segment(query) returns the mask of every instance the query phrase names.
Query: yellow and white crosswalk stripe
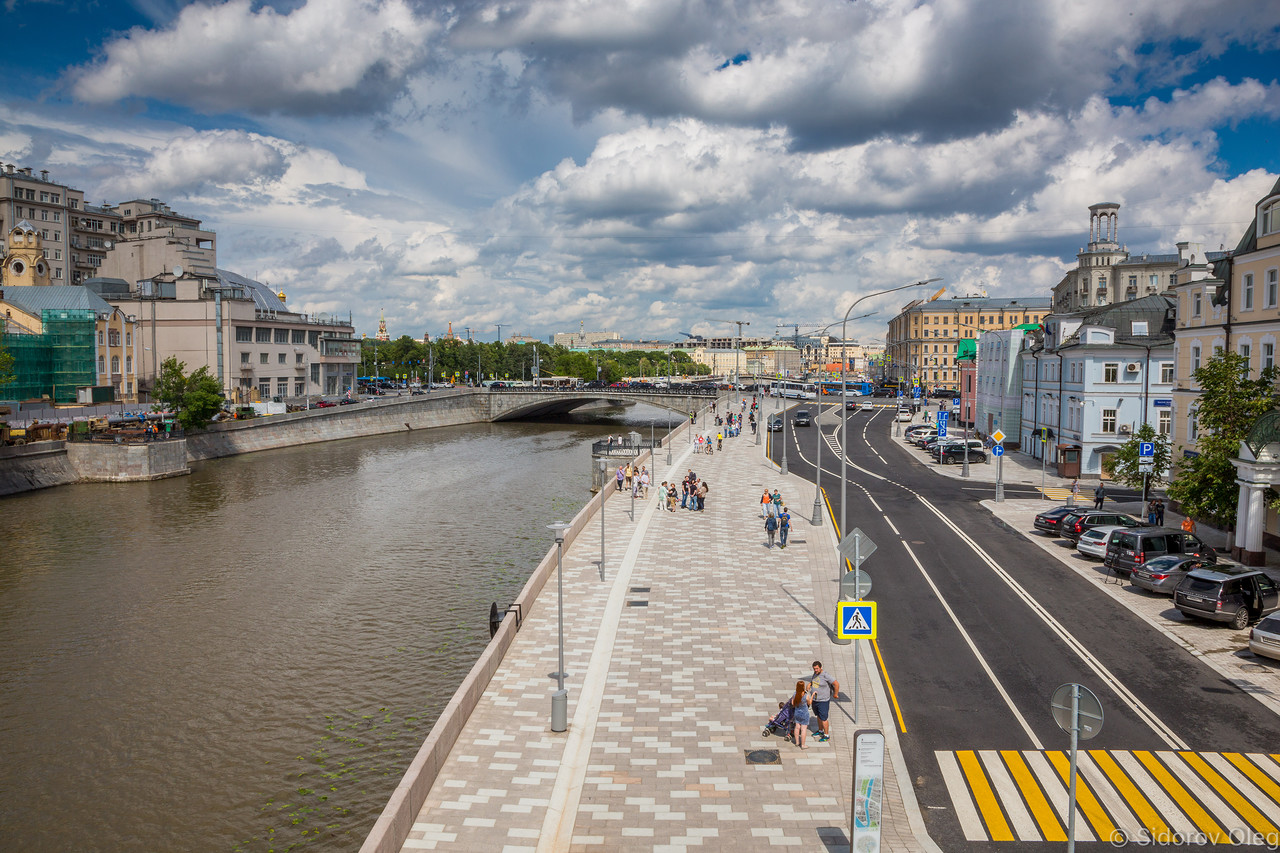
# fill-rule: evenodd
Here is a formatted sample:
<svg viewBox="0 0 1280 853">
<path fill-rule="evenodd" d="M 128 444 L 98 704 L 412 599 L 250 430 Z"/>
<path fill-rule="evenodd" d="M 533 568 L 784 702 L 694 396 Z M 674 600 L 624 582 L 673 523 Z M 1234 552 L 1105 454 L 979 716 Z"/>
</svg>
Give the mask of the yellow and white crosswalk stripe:
<svg viewBox="0 0 1280 853">
<path fill-rule="evenodd" d="M 1068 487 L 1044 487 L 1038 489 L 1048 498 L 1052 500 L 1067 502 L 1071 497 L 1071 489 Z"/>
<path fill-rule="evenodd" d="M 1076 841 L 1202 836 L 1211 843 L 1280 844 L 1280 754 L 1208 753 L 1188 751 L 1079 750 L 1077 757 Z M 934 753 L 963 834 L 968 841 L 1065 841 L 1068 822 L 1069 755 L 1064 751 L 964 750 Z"/>
</svg>

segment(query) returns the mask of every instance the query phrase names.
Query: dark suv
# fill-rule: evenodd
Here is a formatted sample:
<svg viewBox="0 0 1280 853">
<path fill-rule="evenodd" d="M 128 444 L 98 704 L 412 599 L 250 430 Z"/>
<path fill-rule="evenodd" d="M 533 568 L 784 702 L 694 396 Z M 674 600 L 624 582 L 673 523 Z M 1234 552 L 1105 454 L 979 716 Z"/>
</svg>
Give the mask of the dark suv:
<svg viewBox="0 0 1280 853">
<path fill-rule="evenodd" d="M 794 412 L 793 419 L 794 426 L 811 426 L 811 415 L 809 411 L 805 409 L 799 409 Z"/>
<path fill-rule="evenodd" d="M 1193 534 L 1170 528 L 1152 527 L 1113 531 L 1107 545 L 1104 566 L 1119 576 L 1128 577 L 1133 568 L 1152 558 L 1169 554 L 1181 554 L 1194 557 L 1200 557 L 1211 563 L 1217 563 L 1216 551 Z"/>
<path fill-rule="evenodd" d="M 1262 571 L 1223 566 L 1210 569 L 1195 569 L 1187 574 L 1175 591 L 1173 601 L 1176 608 L 1186 616 L 1228 623 L 1236 630 L 1244 629 L 1249 623 L 1280 609 L 1280 586 Z"/>
<path fill-rule="evenodd" d="M 1113 511 L 1080 509 L 1076 512 L 1065 516 L 1061 521 L 1058 532 L 1063 537 L 1073 542 L 1078 542 L 1082 534 L 1093 527 L 1108 525 L 1128 527 L 1140 527 L 1143 523 L 1129 515 Z"/>
</svg>

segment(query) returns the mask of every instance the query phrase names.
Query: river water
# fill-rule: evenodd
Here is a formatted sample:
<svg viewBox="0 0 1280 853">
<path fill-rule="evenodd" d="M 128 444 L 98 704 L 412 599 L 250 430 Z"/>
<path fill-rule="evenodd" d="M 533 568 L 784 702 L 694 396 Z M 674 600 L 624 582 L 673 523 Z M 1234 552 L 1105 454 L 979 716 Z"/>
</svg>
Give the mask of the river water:
<svg viewBox="0 0 1280 853">
<path fill-rule="evenodd" d="M 652 416 L 664 433 L 667 413 L 641 407 L 544 423 L 517 422 L 420 431 L 264 452 L 201 463 L 190 476 L 144 484 L 84 484 L 0 499 L 0 851 L 352 851 L 358 848 L 437 716 L 488 640 L 488 605 L 509 603 L 554 541 L 545 524 L 571 518 L 589 497 L 591 440 L 633 426 L 646 433 Z"/>
</svg>

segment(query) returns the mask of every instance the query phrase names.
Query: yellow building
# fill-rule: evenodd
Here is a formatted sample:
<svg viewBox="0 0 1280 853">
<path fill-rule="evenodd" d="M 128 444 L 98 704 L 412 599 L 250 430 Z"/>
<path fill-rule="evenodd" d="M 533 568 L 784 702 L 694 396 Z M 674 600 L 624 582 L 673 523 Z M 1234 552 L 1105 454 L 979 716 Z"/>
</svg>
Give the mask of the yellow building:
<svg viewBox="0 0 1280 853">
<path fill-rule="evenodd" d="M 951 299 L 919 300 L 910 303 L 889 323 L 885 349 L 886 378 L 912 383 L 917 380 L 927 388 L 959 391 L 959 366 L 956 359 L 960 339 L 977 338 L 984 331 L 1003 330 L 1030 323 L 1040 323 L 1050 311 L 1051 299 L 1046 297 L 993 298 L 968 297 Z"/>
</svg>

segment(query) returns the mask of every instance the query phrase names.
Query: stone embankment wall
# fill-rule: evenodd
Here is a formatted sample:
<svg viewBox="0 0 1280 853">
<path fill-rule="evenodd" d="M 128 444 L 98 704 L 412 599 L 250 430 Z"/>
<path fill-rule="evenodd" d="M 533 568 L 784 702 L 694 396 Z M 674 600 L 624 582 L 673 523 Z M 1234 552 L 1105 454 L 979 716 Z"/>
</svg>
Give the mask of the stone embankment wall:
<svg viewBox="0 0 1280 853">
<path fill-rule="evenodd" d="M 0 496 L 78 482 L 80 477 L 68 461 L 64 441 L 47 441 L 13 447 L 0 447 Z"/>
<path fill-rule="evenodd" d="M 161 479 L 190 473 L 186 441 L 181 438 L 140 443 L 122 444 L 100 443 L 67 443 L 66 448 L 67 460 L 82 482 L 134 482 Z"/>
</svg>

